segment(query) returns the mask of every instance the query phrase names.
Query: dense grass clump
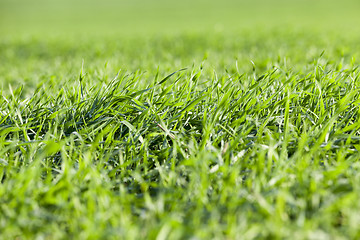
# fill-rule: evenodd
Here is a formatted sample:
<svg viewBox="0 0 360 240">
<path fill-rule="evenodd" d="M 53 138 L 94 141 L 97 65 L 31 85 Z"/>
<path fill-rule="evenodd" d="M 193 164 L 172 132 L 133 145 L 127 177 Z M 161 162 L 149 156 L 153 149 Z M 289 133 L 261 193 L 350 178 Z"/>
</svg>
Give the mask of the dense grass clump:
<svg viewBox="0 0 360 240">
<path fill-rule="evenodd" d="M 254 35 L 246 33 L 230 37 L 194 35 L 142 39 L 91 41 L 16 39 L 3 40 L 0 45 L 2 64 L 0 71 L 3 84 L 0 105 L 0 230 L 2 239 L 22 238 L 136 239 L 140 238 L 177 239 L 190 238 L 269 239 L 286 238 L 299 239 L 358 238 L 360 234 L 358 223 L 360 207 L 360 163 L 359 67 L 356 58 L 359 53 L 356 39 L 337 40 L 317 35 L 317 40 L 302 33 L 293 34 L 260 32 Z"/>
</svg>

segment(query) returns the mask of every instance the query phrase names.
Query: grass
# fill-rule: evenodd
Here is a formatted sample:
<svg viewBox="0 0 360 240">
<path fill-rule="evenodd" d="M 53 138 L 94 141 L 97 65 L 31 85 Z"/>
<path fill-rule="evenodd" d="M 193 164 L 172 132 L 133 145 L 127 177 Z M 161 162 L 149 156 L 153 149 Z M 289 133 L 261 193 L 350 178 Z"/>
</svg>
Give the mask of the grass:
<svg viewBox="0 0 360 240">
<path fill-rule="evenodd" d="M 0 28 L 7 36 L 0 38 L 0 171 L 0 239 L 278 239 L 356 239 L 360 237 L 359 217 L 360 177 L 359 62 L 359 34 L 304 28 L 256 28 L 219 32 L 205 31 L 186 32 L 184 25 L 179 25 L 180 33 L 154 33 L 150 34 L 120 33 L 85 35 L 74 33 L 44 36 L 43 25 L 26 31 L 25 19 L 19 18 L 15 30 L 6 27 Z M 71 32 L 66 26 L 59 31 Z M 2 17 L 10 19 L 9 14 Z"/>
</svg>

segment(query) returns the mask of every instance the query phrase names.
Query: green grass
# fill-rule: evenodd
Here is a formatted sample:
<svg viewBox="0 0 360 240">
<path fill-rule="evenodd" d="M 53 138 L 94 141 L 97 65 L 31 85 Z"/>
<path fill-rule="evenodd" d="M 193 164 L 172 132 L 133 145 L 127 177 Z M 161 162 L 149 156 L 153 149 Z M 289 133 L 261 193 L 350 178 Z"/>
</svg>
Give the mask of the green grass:
<svg viewBox="0 0 360 240">
<path fill-rule="evenodd" d="M 88 11 L 79 12 L 81 29 L 55 21 L 65 14 L 67 7 L 49 22 L 59 27 L 59 32 L 47 29 L 47 22 L 34 18 L 27 24 L 26 5 L 16 7 L 9 1 L 3 1 L 1 5 L 9 11 L 1 16 L 9 22 L 0 26 L 0 32 L 6 33 L 0 39 L 0 239 L 302 239 L 358 239 L 360 235 L 359 219 L 360 209 L 360 111 L 359 32 L 338 28 L 357 17 L 343 14 L 333 17 L 338 5 L 331 1 L 327 6 L 328 15 L 321 11 L 317 17 L 311 12 L 309 23 L 320 16 L 323 20 L 312 26 L 295 19 L 283 29 L 278 27 L 280 16 L 271 21 L 269 29 L 257 24 L 267 22 L 267 16 L 257 16 L 247 27 L 232 27 L 214 32 L 210 15 L 199 14 L 192 30 L 180 20 L 171 21 L 178 31 L 167 31 L 161 16 L 143 25 L 144 19 L 126 23 L 124 29 L 110 30 L 117 12 L 111 7 L 109 16 L 101 12 L 102 20 L 88 18 L 97 5 L 88 5 Z M 160 1 L 149 10 L 146 4 L 137 8 L 139 14 L 159 14 L 169 6 Z M 304 2 L 282 6 L 287 10 L 299 8 L 297 17 L 303 16 L 301 9 L 309 9 Z M 267 8 L 279 11 L 278 7 L 259 2 L 255 5 L 265 14 Z M 120 19 L 130 16 L 136 6 L 128 3 Z M 51 6 L 43 3 L 42 16 L 51 16 Z M 205 8 L 210 12 L 225 6 L 212 2 Z M 189 13 L 196 15 L 201 5 L 197 1 Z M 231 22 L 234 18 L 222 12 L 219 18 Z M 311 11 L 323 9 L 319 2 Z M 99 27 L 111 22 L 109 29 Z M 82 7 L 79 2 L 71 11 Z M 350 0 L 343 7 L 350 9 Z M 132 30 L 138 23 L 141 30 Z M 289 11 L 282 16 L 292 16 Z M 229 14 L 236 14 L 232 8 Z M 153 26 L 141 33 L 148 26 Z"/>
</svg>

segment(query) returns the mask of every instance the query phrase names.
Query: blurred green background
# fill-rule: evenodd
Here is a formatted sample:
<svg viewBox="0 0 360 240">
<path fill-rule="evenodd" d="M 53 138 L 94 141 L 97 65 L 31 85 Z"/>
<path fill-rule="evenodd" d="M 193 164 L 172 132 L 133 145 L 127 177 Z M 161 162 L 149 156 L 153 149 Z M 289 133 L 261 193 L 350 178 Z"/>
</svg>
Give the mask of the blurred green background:
<svg viewBox="0 0 360 240">
<path fill-rule="evenodd" d="M 276 0 L 272 1 L 258 0 L 225 0 L 221 1 L 207 0 L 185 0 L 181 1 L 165 0 L 148 1 L 142 0 L 86 0 L 65 0 L 61 1 L 49 0 L 0 0 L 0 89 L 8 89 L 8 85 L 16 86 L 25 84 L 30 93 L 36 84 L 53 78 L 62 83 L 76 80 L 83 61 L 91 79 L 110 80 L 121 68 L 133 72 L 140 70 L 149 72 L 148 78 L 153 77 L 158 68 L 166 73 L 200 64 L 205 58 L 210 76 L 214 70 L 221 74 L 234 68 L 238 64 L 237 70 L 244 72 L 252 71 L 251 61 L 255 63 L 258 70 L 263 71 L 284 61 L 295 70 L 301 69 L 324 51 L 328 57 L 343 57 L 345 62 L 360 54 L 358 43 L 360 39 L 360 31 L 358 27 L 360 20 L 360 1 L 348 0 L 339 1 L 327 0 Z"/>
<path fill-rule="evenodd" d="M 312 29 L 316 31 L 339 31 L 344 34 L 359 32 L 358 24 L 360 20 L 360 1 L 350 0 L 337 1 L 329 0 L 233 0 L 216 1 L 212 0 L 185 0 L 181 1 L 163 0 L 146 1 L 142 0 L 104 0 L 100 1 L 90 0 L 64 1 L 46 0 L 35 0 L 31 1 L 19 0 L 0 0 L 0 36 L 39 35 L 45 34 L 54 36 L 65 35 L 117 35 L 168 34 L 208 32 L 232 32 L 247 29 L 281 29 L 285 28 L 305 30 Z"/>
</svg>

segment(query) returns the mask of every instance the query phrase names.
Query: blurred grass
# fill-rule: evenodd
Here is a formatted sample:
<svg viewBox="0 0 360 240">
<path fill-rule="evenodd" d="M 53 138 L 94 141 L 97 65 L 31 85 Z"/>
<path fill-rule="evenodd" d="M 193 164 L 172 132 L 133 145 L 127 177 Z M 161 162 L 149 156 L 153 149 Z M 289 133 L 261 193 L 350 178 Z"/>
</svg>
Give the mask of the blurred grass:
<svg viewBox="0 0 360 240">
<path fill-rule="evenodd" d="M 359 1 L 349 0 L 342 1 L 324 0 L 312 1 L 308 0 L 288 1 L 283 0 L 267 1 L 262 0 L 248 1 L 244 0 L 240 1 L 231 0 L 219 1 L 192 1 L 188 0 L 182 1 L 167 1 L 163 0 L 151 1 L 136 0 L 132 1 L 126 0 L 116 1 L 112 0 L 98 1 L 93 0 L 87 1 L 46 1 L 42 0 L 32 1 L 20 1 L 0 0 L 0 32 L 2 36 L 51 35 L 57 36 L 98 35 L 102 36 L 109 35 L 143 35 L 170 34 L 202 32 L 232 32 L 247 29 L 261 28 L 292 29 L 323 31 L 339 31 L 343 34 L 360 32 L 355 24 L 360 21 L 359 13 L 360 5 Z"/>
</svg>

